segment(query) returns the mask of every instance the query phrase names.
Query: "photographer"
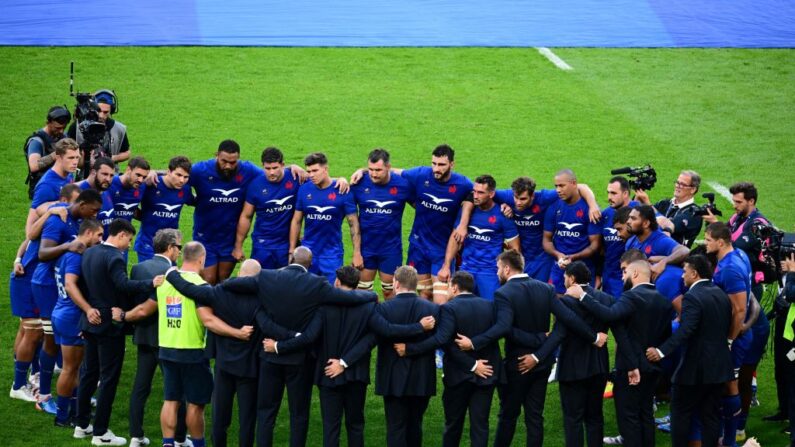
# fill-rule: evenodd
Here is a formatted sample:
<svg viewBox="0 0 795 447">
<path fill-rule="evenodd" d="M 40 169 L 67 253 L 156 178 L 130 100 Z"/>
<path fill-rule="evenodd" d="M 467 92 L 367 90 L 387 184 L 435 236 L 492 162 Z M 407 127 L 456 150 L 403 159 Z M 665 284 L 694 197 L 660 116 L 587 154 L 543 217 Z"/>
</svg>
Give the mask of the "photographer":
<svg viewBox="0 0 795 447">
<path fill-rule="evenodd" d="M 110 90 L 103 89 L 98 91 L 93 94 L 93 98 L 98 107 L 97 114 L 97 120 L 105 125 L 105 134 L 98 146 L 98 151 L 92 151 L 92 158 L 99 156 L 103 156 L 111 158 L 116 165 L 116 172 L 120 163 L 130 158 L 130 149 L 126 126 L 110 117 L 118 111 L 118 101 L 116 95 Z M 67 135 L 71 138 L 75 139 L 83 150 L 86 143 L 85 139 L 76 122 L 68 128 Z"/>
<path fill-rule="evenodd" d="M 659 201 L 652 206 L 662 215 L 657 218 L 658 223 L 663 231 L 670 234 L 673 239 L 690 249 L 695 239 L 701 230 L 702 217 L 696 214 L 697 206 L 694 202 L 694 197 L 700 188 L 701 178 L 695 171 L 683 170 L 674 183 L 674 194 L 672 198 Z M 635 191 L 635 199 L 643 204 L 649 205 L 651 202 L 646 192 L 640 189 Z"/>
<path fill-rule="evenodd" d="M 25 140 L 24 150 L 26 157 L 29 171 L 27 179 L 29 197 L 32 199 L 35 186 L 47 170 L 53 165 L 55 161 L 53 144 L 58 141 L 63 137 L 64 130 L 71 118 L 71 113 L 64 106 L 54 106 L 49 109 L 47 114 L 45 126 L 32 134 Z"/>
</svg>

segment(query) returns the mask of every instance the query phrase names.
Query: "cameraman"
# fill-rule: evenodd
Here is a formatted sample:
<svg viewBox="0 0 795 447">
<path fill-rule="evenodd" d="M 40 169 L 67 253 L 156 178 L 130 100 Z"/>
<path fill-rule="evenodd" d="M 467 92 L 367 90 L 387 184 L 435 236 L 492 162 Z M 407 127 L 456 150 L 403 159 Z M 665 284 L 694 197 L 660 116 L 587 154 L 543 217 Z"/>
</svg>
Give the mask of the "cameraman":
<svg viewBox="0 0 795 447">
<path fill-rule="evenodd" d="M 27 138 L 24 147 L 24 151 L 26 156 L 29 172 L 27 179 L 29 197 L 32 199 L 35 186 L 47 170 L 54 164 L 55 160 L 53 144 L 58 141 L 63 137 L 64 130 L 71 118 L 71 114 L 68 109 L 62 106 L 53 106 L 48 110 L 45 126 L 32 134 Z"/>
<path fill-rule="evenodd" d="M 696 206 L 694 198 L 700 187 L 701 178 L 695 171 L 683 170 L 674 183 L 675 188 L 673 197 L 669 199 L 662 199 L 652 206 L 662 215 L 657 218 L 658 223 L 663 231 L 670 234 L 677 242 L 690 248 L 701 230 L 702 220 L 701 216 L 696 215 Z M 635 190 L 635 199 L 643 204 L 650 205 L 650 200 L 646 192 L 642 190 Z"/>
<path fill-rule="evenodd" d="M 116 172 L 118 172 L 120 163 L 130 158 L 130 148 L 126 126 L 110 117 L 117 112 L 118 107 L 117 98 L 112 91 L 103 89 L 94 93 L 93 97 L 98 107 L 98 121 L 105 124 L 105 135 L 100 144 L 100 154 L 91 154 L 95 156 L 104 156 L 112 159 L 116 166 Z M 68 128 L 67 135 L 76 140 L 82 149 L 85 142 L 76 121 Z"/>
</svg>

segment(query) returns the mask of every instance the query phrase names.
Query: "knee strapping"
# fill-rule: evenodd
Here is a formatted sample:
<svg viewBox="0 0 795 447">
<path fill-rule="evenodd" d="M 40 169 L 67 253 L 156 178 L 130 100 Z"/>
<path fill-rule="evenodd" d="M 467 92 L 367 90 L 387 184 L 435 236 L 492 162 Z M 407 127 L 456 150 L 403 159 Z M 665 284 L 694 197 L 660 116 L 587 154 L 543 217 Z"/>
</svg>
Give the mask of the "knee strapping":
<svg viewBox="0 0 795 447">
<path fill-rule="evenodd" d="M 42 323 L 41 319 L 21 319 L 22 326 L 23 330 L 41 330 L 42 328 Z"/>
<path fill-rule="evenodd" d="M 53 335 L 53 331 L 52 324 L 50 320 L 41 320 L 41 326 L 45 335 Z"/>
<path fill-rule="evenodd" d="M 432 286 L 434 295 L 440 295 L 449 296 L 448 284 L 444 282 L 442 282 L 436 281 L 438 282 L 434 282 Z"/>
<path fill-rule="evenodd" d="M 394 288 L 394 283 L 392 282 L 381 282 L 382 290 L 387 291 L 392 291 Z"/>
<path fill-rule="evenodd" d="M 363 290 L 372 291 L 374 286 L 373 287 L 374 281 L 359 281 L 358 285 L 358 289 Z"/>
</svg>

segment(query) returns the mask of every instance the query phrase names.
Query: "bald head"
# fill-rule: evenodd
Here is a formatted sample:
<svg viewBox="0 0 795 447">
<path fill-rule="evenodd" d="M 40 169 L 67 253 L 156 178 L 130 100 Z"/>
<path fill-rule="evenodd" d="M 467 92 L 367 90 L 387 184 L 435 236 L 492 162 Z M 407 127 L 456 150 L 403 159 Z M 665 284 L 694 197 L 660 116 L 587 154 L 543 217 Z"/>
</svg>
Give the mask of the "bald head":
<svg viewBox="0 0 795 447">
<path fill-rule="evenodd" d="M 312 253 L 310 249 L 303 246 L 299 246 L 294 250 L 293 255 L 294 259 L 293 262 L 299 264 L 308 269 L 311 265 L 312 261 Z"/>
<path fill-rule="evenodd" d="M 651 282 L 651 272 L 650 265 L 647 261 L 641 260 L 637 260 L 627 265 L 627 275 L 631 278 L 633 285 Z"/>
<path fill-rule="evenodd" d="M 241 265 L 241 266 L 237 276 L 241 277 L 257 276 L 262 269 L 260 264 L 257 260 L 253 259 L 246 259 Z"/>
<path fill-rule="evenodd" d="M 562 169 L 556 173 L 555 178 L 560 178 L 566 181 L 571 182 L 576 182 L 577 178 L 573 170 L 569 169 Z"/>
</svg>

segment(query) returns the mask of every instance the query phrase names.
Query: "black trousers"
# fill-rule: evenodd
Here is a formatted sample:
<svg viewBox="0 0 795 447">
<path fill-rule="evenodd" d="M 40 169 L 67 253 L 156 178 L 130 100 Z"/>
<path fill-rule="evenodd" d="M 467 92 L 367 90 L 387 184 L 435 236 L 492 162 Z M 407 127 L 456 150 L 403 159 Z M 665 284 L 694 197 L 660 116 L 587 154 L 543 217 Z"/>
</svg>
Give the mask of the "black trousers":
<svg viewBox="0 0 795 447">
<path fill-rule="evenodd" d="M 788 411 L 790 415 L 795 415 L 795 380 L 790 379 L 788 382 L 787 392 L 788 406 Z M 790 445 L 795 447 L 795 417 L 789 417 L 790 437 Z M 790 378 L 795 377 L 795 363 L 785 358 L 786 366 L 785 370 L 787 374 L 790 374 Z"/>
<path fill-rule="evenodd" d="M 785 416 L 789 416 L 788 390 L 791 380 L 789 376 L 788 364 L 792 363 L 786 358 L 786 354 L 793 345 L 783 337 L 787 311 L 782 312 L 778 312 L 774 321 L 774 339 L 773 343 L 774 357 L 774 375 L 777 388 L 778 410 Z"/>
<path fill-rule="evenodd" d="M 606 375 L 596 375 L 582 380 L 570 381 L 559 381 L 559 392 L 564 425 L 566 447 L 580 447 L 584 445 L 583 438 L 584 433 L 588 447 L 602 447 L 604 429 L 603 404 L 603 394 L 607 379 Z"/>
<path fill-rule="evenodd" d="M 238 445 L 249 447 L 254 445 L 257 410 L 257 399 L 258 379 L 254 377 L 241 377 L 230 373 L 219 368 L 216 361 L 214 376 L 214 387 L 212 401 L 212 435 L 213 445 L 217 447 L 227 447 L 228 429 L 232 420 L 233 406 L 235 395 L 237 395 L 238 405 L 239 429 Z"/>
<path fill-rule="evenodd" d="M 422 447 L 422 427 L 424 415 L 426 410 L 431 396 L 404 396 L 400 397 L 392 396 L 384 396 L 384 405 L 386 421 L 387 437 L 387 447 Z"/>
<path fill-rule="evenodd" d="M 514 436 L 517 420 L 523 407 L 525 423 L 527 431 L 526 446 L 543 446 L 543 412 L 545 401 L 548 377 L 550 372 L 549 368 L 524 374 L 520 374 L 514 367 L 506 367 L 507 383 L 497 389 L 500 397 L 500 408 L 494 443 L 494 447 L 507 447 L 511 445 Z"/>
<path fill-rule="evenodd" d="M 614 397 L 619 431 L 624 440 L 623 445 L 627 447 L 653 447 L 655 443 L 655 428 L 653 406 L 654 393 L 660 378 L 660 373 L 654 372 L 642 372 L 640 383 L 631 387 L 628 382 L 627 371 L 617 370 L 614 385 Z"/>
<path fill-rule="evenodd" d="M 289 446 L 294 447 L 305 447 L 308 432 L 309 414 L 312 390 L 313 362 L 308 361 L 301 365 L 280 365 L 261 360 L 260 365 L 260 371 L 258 385 L 257 418 L 257 446 L 262 447 L 269 447 L 273 445 L 273 435 L 275 423 L 280 407 L 285 388 L 287 389 L 288 401 L 290 416 L 290 439 Z"/>
<path fill-rule="evenodd" d="M 475 447 L 484 447 L 488 445 L 489 427 L 489 415 L 495 386 L 480 386 L 471 382 L 463 382 L 453 386 L 445 386 L 442 398 L 445 416 L 445 425 L 443 437 L 443 447 L 457 447 L 460 445 L 466 414 L 469 409 L 470 425 L 470 446 Z"/>
<path fill-rule="evenodd" d="M 83 362 L 81 368 L 77 399 L 77 424 L 83 428 L 90 424 L 91 404 L 91 398 L 97 390 L 97 404 L 93 426 L 93 432 L 95 436 L 102 436 L 107 431 L 118 384 L 122 369 L 125 351 L 125 336 L 107 336 L 84 332 L 85 341 Z"/>
<path fill-rule="evenodd" d="M 701 423 L 701 437 L 702 445 L 707 446 L 717 445 L 720 434 L 720 426 L 719 405 L 725 387 L 725 383 L 717 384 L 681 385 L 674 384 L 672 388 L 671 411 L 671 428 L 672 446 L 688 446 L 693 416 L 698 416 Z"/>
<path fill-rule="evenodd" d="M 362 382 L 352 382 L 339 386 L 333 387 L 319 386 L 320 405 L 323 424 L 323 447 L 339 447 L 341 424 L 344 412 L 348 443 L 349 447 L 359 447 L 364 446 L 364 428 L 365 420 L 364 409 L 366 397 L 367 384 Z"/>
<path fill-rule="evenodd" d="M 147 400 L 151 393 L 152 382 L 154 377 L 155 372 L 159 365 L 158 347 L 146 345 L 137 345 L 137 366 L 130 398 L 129 414 L 130 436 L 139 438 L 144 436 L 143 424 L 144 412 Z M 178 412 L 177 424 L 175 432 L 175 440 L 184 441 L 186 437 L 187 429 L 185 421 L 186 409 L 186 405 L 180 405 Z"/>
</svg>

